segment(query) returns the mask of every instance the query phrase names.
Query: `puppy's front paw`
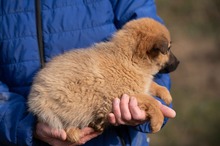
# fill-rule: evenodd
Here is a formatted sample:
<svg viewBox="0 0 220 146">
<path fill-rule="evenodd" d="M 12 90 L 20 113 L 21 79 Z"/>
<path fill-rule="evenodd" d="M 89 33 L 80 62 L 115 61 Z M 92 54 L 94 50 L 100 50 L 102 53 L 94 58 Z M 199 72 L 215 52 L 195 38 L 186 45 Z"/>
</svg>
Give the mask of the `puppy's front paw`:
<svg viewBox="0 0 220 146">
<path fill-rule="evenodd" d="M 166 87 L 159 85 L 155 82 L 152 82 L 150 88 L 150 92 L 153 96 L 157 96 L 163 100 L 164 100 L 164 102 L 168 105 L 172 102 L 172 98 L 169 91 Z"/>
<path fill-rule="evenodd" d="M 157 93 L 160 98 L 164 100 L 164 101 L 168 106 L 172 101 L 172 97 L 168 89 L 164 87 L 160 87 L 158 91 L 157 92 L 159 93 Z"/>
<path fill-rule="evenodd" d="M 150 96 L 146 95 L 135 95 L 138 101 L 139 107 L 143 110 L 145 111 L 146 115 L 146 120 L 149 120 L 150 121 L 152 133 L 158 132 L 161 128 L 164 120 L 164 117 L 160 109 L 160 105 L 157 100 Z"/>
<path fill-rule="evenodd" d="M 158 102 L 154 102 L 156 103 L 151 103 L 149 106 L 147 111 L 146 112 L 147 119 L 148 117 L 150 120 L 151 127 L 152 133 L 156 133 L 157 132 L 161 129 L 164 119 L 164 117 L 160 109 Z"/>
</svg>

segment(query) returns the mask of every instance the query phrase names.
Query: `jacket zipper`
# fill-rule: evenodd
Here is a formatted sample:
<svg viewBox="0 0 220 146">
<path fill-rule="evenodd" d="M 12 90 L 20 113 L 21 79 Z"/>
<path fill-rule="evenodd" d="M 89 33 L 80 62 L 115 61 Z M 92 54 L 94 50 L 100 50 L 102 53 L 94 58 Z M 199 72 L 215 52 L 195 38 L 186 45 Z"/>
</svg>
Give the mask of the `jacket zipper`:
<svg viewBox="0 0 220 146">
<path fill-rule="evenodd" d="M 120 130 L 120 126 L 116 127 L 115 128 L 116 132 L 120 140 L 122 146 L 126 146 L 125 140 L 124 139 Z M 128 131 L 127 130 L 127 132 L 128 132 Z"/>
<path fill-rule="evenodd" d="M 42 26 L 41 8 L 41 5 L 40 0 L 35 0 L 35 4 L 36 10 L 35 9 L 36 15 L 36 25 L 37 33 L 38 45 L 40 60 L 41 67 L 42 69 L 45 65 L 44 54 L 43 39 Z"/>
</svg>

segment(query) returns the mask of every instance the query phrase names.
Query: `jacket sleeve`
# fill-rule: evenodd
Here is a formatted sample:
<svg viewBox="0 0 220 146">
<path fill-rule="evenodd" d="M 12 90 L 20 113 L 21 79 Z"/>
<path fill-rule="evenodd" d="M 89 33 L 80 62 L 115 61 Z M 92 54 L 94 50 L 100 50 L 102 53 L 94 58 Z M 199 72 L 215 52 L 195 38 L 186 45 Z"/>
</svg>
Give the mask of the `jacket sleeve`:
<svg viewBox="0 0 220 146">
<path fill-rule="evenodd" d="M 26 99 L 22 96 L 14 93 L 9 92 L 7 86 L 0 81 L 0 138 L 0 145 L 16 145 L 21 146 L 32 145 L 32 138 L 33 128 L 35 123 L 35 119 L 34 116 L 27 111 Z"/>
<path fill-rule="evenodd" d="M 115 16 L 115 21 L 114 19 L 115 24 L 118 29 L 122 27 L 125 23 L 133 19 L 136 19 L 146 17 L 152 18 L 162 23 L 164 22 L 162 20 L 157 14 L 156 6 L 154 0 L 111 0 Z"/>
<path fill-rule="evenodd" d="M 112 0 L 112 5 L 114 10 L 115 16 L 115 24 L 118 29 L 119 29 L 127 22 L 133 19 L 136 19 L 146 17 L 152 18 L 163 24 L 163 22 L 162 20 L 157 14 L 156 6 L 154 0 Z M 170 90 L 170 86 L 171 82 L 170 83 L 170 78 L 169 74 L 157 74 L 155 77 L 155 81 L 159 84 L 163 86 L 164 86 Z M 151 123 L 147 122 L 146 123 L 139 125 L 135 127 L 136 129 L 143 132 L 149 133 L 151 132 L 150 128 L 150 124 Z M 160 100 L 164 105 L 165 103 L 160 98 L 154 97 L 158 100 Z M 168 119 L 167 117 L 166 119 L 165 117 L 163 126 L 164 126 Z M 168 106 L 172 107 L 172 103 Z"/>
</svg>

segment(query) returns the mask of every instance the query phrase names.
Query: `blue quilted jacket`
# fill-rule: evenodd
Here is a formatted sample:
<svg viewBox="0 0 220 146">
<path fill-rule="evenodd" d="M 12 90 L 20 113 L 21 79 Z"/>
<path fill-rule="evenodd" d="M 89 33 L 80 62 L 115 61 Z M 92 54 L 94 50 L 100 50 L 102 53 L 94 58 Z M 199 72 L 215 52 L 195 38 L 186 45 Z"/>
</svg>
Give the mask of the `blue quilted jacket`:
<svg viewBox="0 0 220 146">
<path fill-rule="evenodd" d="M 32 114 L 27 111 L 26 99 L 34 76 L 44 62 L 47 62 L 55 56 L 73 48 L 87 47 L 96 42 L 107 40 L 116 30 L 121 28 L 128 20 L 144 17 L 151 17 L 161 22 L 161 19 L 157 16 L 155 4 L 153 0 L 43 0 L 39 1 L 35 0 L 0 0 L 0 146 L 12 146 L 17 145 L 21 146 L 42 145 L 48 145 L 35 139 L 32 134 L 36 123 L 36 119 Z M 126 126 L 113 127 L 106 129 L 103 134 L 93 139 L 85 144 L 87 146 L 117 146 L 122 145 L 119 136 L 120 134 L 126 146 L 148 146 L 146 133 L 150 133 L 149 122 L 134 127 Z M 157 74 L 155 80 L 160 84 L 170 88 L 170 79 L 168 74 Z M 39 51 L 39 48 L 43 48 L 43 51 Z M 36 4 L 40 1 L 40 5 Z M 166 123 L 167 119 L 163 122 Z"/>
</svg>

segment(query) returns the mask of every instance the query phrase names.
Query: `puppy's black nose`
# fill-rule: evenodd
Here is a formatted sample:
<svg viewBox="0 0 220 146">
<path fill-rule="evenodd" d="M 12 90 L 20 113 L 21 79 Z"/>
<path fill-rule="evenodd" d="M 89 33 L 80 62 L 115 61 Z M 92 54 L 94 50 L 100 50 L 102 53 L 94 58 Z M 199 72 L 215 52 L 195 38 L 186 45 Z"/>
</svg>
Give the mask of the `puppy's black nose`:
<svg viewBox="0 0 220 146">
<path fill-rule="evenodd" d="M 159 72 L 160 73 L 169 73 L 175 71 L 178 66 L 180 62 L 173 54 L 174 53 L 170 52 L 169 60 L 165 65 Z"/>
<path fill-rule="evenodd" d="M 174 64 L 168 65 L 160 70 L 159 73 L 169 73 L 175 71 L 178 66 L 180 62 L 178 61 Z"/>
</svg>

